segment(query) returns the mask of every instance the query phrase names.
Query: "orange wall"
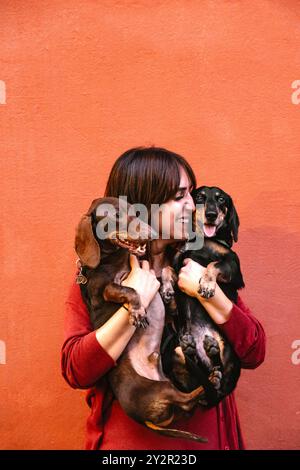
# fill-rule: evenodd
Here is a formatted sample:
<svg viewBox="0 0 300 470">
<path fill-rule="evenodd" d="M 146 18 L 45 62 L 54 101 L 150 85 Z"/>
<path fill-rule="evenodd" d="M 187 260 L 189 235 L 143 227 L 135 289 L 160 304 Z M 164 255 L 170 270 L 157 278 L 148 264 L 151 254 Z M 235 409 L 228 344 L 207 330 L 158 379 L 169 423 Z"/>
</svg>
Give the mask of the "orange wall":
<svg viewBox="0 0 300 470">
<path fill-rule="evenodd" d="M 74 227 L 92 199 L 102 194 L 109 171 L 116 157 L 130 146 L 155 144 L 182 153 L 192 164 L 200 184 L 217 184 L 233 195 L 241 220 L 240 240 L 237 246 L 247 286 L 242 296 L 264 325 L 268 336 L 267 359 L 256 371 L 243 371 L 236 396 L 248 448 L 295 449 L 300 447 L 300 365 L 292 362 L 292 343 L 300 338 L 299 301 L 299 209 L 300 93 L 292 89 L 292 83 L 300 78 L 300 1 L 176 1 L 58 0 L 21 2 L 12 0 L 0 3 L 1 57 L 0 79 L 1 153 L 1 284 L 3 293 L 0 326 L 0 339 L 6 344 L 6 364 L 0 364 L 1 404 L 0 447 L 12 449 L 53 449 L 82 448 L 87 407 L 84 402 L 85 392 L 72 390 L 61 379 L 59 360 L 62 341 L 64 300 L 75 269 Z"/>
</svg>

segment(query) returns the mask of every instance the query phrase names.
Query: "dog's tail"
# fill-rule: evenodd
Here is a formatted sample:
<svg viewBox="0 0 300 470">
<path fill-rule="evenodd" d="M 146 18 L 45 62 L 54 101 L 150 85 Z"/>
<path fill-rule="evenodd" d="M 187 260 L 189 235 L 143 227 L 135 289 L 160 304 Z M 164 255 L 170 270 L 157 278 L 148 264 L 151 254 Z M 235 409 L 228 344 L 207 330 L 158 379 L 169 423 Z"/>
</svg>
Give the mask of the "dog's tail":
<svg viewBox="0 0 300 470">
<path fill-rule="evenodd" d="M 195 405 L 195 400 L 199 401 L 200 396 L 205 392 L 203 386 L 200 386 L 191 392 L 187 393 L 182 392 L 176 389 L 172 384 L 168 384 L 168 395 L 169 402 L 175 405 L 181 409 L 189 412 Z M 145 425 L 149 428 L 161 434 L 166 436 L 178 438 L 187 439 L 198 442 L 209 442 L 206 438 L 193 433 L 181 430 L 168 428 L 169 425 L 173 422 L 174 418 L 174 413 L 172 413 L 170 417 L 166 420 L 162 422 L 156 424 L 149 420 L 145 420 Z"/>
<path fill-rule="evenodd" d="M 192 433 L 185 431 L 174 429 L 166 428 L 156 425 L 150 421 L 146 421 L 145 424 L 148 428 L 161 434 L 166 436 L 185 439 L 193 440 L 193 441 L 205 443 L 208 442 L 208 439 Z"/>
</svg>

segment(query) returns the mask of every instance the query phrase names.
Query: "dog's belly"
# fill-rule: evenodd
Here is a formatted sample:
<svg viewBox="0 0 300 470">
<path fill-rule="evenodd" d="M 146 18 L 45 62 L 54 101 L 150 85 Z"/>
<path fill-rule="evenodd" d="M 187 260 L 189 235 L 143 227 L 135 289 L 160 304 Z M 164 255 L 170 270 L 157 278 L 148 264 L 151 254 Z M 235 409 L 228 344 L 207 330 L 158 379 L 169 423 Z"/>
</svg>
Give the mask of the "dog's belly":
<svg viewBox="0 0 300 470">
<path fill-rule="evenodd" d="M 163 373 L 161 364 L 160 353 L 160 346 L 163 330 L 165 318 L 165 308 L 159 293 L 158 292 L 147 309 L 147 316 L 149 324 L 145 330 L 141 328 L 137 329 L 125 350 L 129 357 L 132 366 L 138 374 L 149 379 L 157 381 L 167 380 Z"/>
</svg>

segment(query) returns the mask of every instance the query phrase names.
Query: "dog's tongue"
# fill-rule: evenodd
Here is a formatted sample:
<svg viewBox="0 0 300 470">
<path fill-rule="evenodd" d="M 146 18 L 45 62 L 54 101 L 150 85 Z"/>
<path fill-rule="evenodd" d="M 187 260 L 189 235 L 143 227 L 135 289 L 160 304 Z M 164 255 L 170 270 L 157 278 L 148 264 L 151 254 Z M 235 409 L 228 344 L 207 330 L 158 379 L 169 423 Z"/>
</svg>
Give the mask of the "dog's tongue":
<svg viewBox="0 0 300 470">
<path fill-rule="evenodd" d="M 204 232 L 207 237 L 213 237 L 215 235 L 216 231 L 216 226 L 212 225 L 204 224 Z"/>
</svg>

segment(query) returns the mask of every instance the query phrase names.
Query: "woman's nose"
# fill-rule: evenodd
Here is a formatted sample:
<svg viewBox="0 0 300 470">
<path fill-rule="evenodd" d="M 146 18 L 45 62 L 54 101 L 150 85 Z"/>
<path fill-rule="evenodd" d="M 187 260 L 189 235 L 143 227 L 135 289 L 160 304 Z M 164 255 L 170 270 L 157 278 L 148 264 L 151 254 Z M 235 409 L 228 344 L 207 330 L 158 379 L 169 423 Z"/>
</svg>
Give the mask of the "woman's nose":
<svg viewBox="0 0 300 470">
<path fill-rule="evenodd" d="M 189 210 L 194 211 L 196 209 L 194 201 L 190 193 L 188 193 L 187 196 L 187 203 L 186 205 Z"/>
</svg>

